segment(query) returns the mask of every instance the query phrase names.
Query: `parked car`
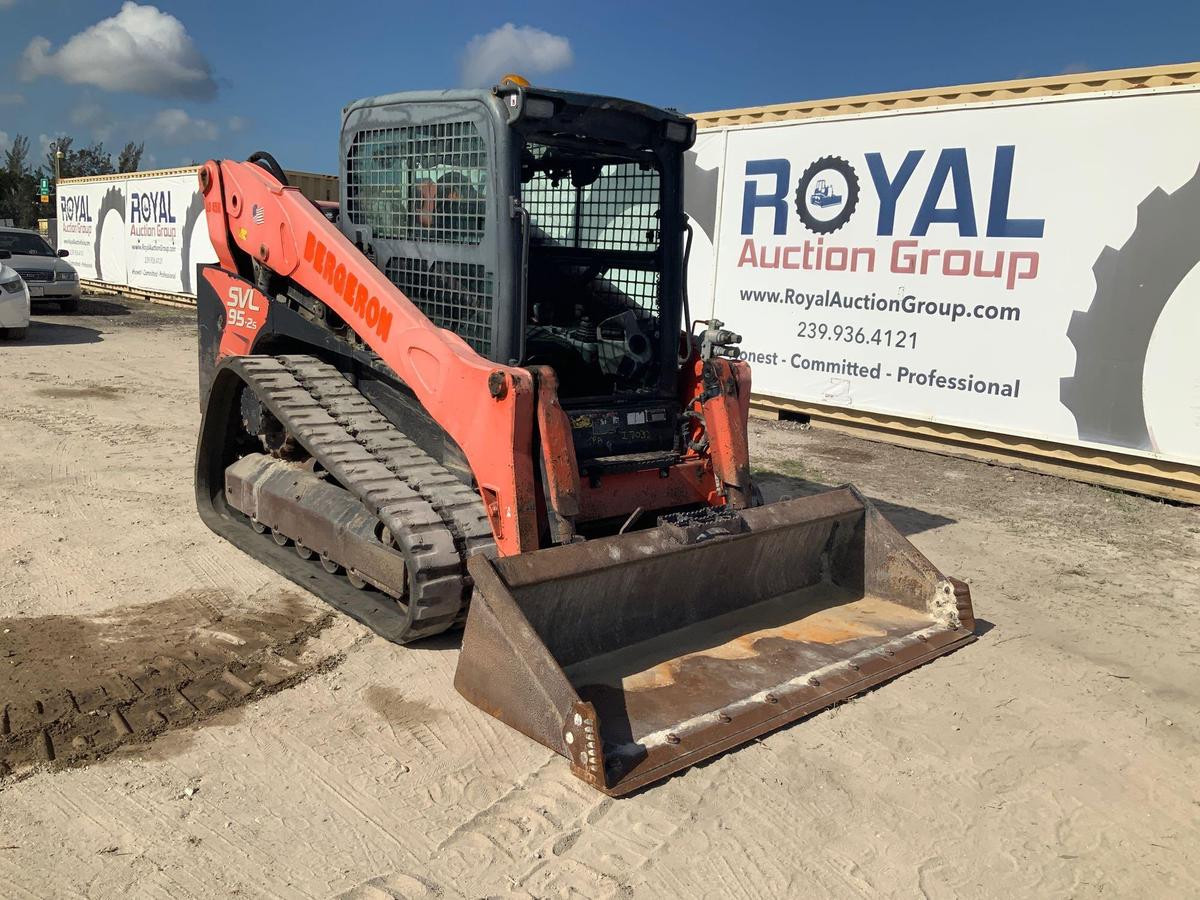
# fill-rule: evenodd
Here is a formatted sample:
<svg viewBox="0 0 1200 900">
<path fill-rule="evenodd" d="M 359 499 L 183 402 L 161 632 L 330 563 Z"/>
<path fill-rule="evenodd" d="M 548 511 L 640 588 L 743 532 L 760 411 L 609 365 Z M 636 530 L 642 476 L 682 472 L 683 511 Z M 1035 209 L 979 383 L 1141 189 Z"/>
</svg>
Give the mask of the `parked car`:
<svg viewBox="0 0 1200 900">
<path fill-rule="evenodd" d="M 63 259 L 69 253 L 65 249 L 56 251 L 35 231 L 0 226 L 0 251 L 7 251 L 12 257 L 6 262 L 25 281 L 31 302 L 44 301 L 56 302 L 65 313 L 75 311 L 79 305 L 81 292 L 78 274 L 74 268 Z"/>
<path fill-rule="evenodd" d="M 0 250 L 0 337 L 11 339 L 23 339 L 26 335 L 30 317 L 30 299 L 28 290 L 22 278 L 8 263 L 11 257 L 10 251 Z"/>
</svg>

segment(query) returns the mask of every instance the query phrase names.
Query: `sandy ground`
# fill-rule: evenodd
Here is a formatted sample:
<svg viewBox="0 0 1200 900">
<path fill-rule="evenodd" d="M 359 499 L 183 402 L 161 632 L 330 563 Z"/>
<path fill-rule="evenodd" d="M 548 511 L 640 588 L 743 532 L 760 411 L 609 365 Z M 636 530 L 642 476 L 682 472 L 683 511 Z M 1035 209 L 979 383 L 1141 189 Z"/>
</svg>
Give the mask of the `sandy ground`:
<svg viewBox="0 0 1200 900">
<path fill-rule="evenodd" d="M 66 687 L 102 752 L 59 744 L 56 763 L 33 766 L 33 743 L 0 780 L 0 895 L 113 897 L 802 896 L 1195 896 L 1200 893 L 1200 627 L 1200 512 L 1078 484 L 855 440 L 790 424 L 754 422 L 751 446 L 769 498 L 849 481 L 864 489 L 939 567 L 970 582 L 981 626 L 979 642 L 856 699 L 618 802 L 607 799 L 571 776 L 563 760 L 466 704 L 452 689 L 457 637 L 401 649 L 374 637 L 208 533 L 194 513 L 190 476 L 197 413 L 194 331 L 188 313 L 109 299 L 86 301 L 80 316 L 37 315 L 27 343 L 0 345 L 0 679 L 9 747 L 54 711 L 28 704 L 40 686 Z M 205 674 L 204 691 L 167 697 L 164 678 L 178 665 Z M 108 712 L 122 689 L 146 699 L 128 732 Z"/>
</svg>

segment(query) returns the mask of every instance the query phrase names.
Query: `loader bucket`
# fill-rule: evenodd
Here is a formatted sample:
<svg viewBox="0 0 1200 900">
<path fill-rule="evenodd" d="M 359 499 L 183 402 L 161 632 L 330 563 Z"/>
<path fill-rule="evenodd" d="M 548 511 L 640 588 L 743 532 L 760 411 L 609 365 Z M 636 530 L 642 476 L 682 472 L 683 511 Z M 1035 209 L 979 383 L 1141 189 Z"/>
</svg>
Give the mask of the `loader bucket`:
<svg viewBox="0 0 1200 900">
<path fill-rule="evenodd" d="M 493 560 L 477 555 L 468 564 L 476 585 L 455 680 L 458 689 L 470 702 L 569 759 L 573 772 L 605 793 L 616 797 L 859 693 L 973 640 L 974 621 L 967 587 L 942 575 L 852 486 L 734 513 L 714 511 L 664 518 L 656 528 Z"/>
</svg>

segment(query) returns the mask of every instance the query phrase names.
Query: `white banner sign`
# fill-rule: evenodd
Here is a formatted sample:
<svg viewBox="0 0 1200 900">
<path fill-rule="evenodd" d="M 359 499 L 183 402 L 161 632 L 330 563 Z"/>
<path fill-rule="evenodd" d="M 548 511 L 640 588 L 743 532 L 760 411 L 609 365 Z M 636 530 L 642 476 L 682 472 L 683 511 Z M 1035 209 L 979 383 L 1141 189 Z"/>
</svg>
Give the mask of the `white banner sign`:
<svg viewBox="0 0 1200 900">
<path fill-rule="evenodd" d="M 195 265 L 216 260 L 209 238 L 196 176 L 192 173 L 114 179 L 107 181 L 63 182 L 59 194 L 58 245 L 70 251 L 69 259 L 84 279 L 162 292 L 195 295 Z"/>
<path fill-rule="evenodd" d="M 58 249 L 69 250 L 69 261 L 82 278 L 119 284 L 126 284 L 126 239 L 124 233 L 125 200 L 123 191 L 111 183 L 92 182 L 78 183 L 67 182 L 61 185 L 58 195 Z"/>
<path fill-rule="evenodd" d="M 1200 271 L 1200 148 L 1186 123 L 1200 122 L 1200 92 L 1189 89 L 1132 92 L 703 131 L 687 176 L 687 207 L 696 231 L 689 276 L 694 311 L 711 296 L 714 314 L 743 335 L 756 393 L 1083 445 L 1104 446 L 1196 464 L 1200 457 Z"/>
<path fill-rule="evenodd" d="M 209 242 L 202 201 L 195 174 L 187 174 L 129 181 L 126 205 L 126 228 L 129 251 L 129 285 L 142 289 L 194 294 L 194 267 L 199 262 L 214 262 L 216 258 Z"/>
</svg>

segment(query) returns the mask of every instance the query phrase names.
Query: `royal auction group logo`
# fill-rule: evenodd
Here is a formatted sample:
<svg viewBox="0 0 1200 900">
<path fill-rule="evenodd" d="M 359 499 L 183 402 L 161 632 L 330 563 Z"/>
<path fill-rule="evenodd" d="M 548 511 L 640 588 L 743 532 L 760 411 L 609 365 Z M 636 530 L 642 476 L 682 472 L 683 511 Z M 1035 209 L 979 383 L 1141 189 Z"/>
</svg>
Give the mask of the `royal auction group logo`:
<svg viewBox="0 0 1200 900">
<path fill-rule="evenodd" d="M 966 147 L 909 150 L 901 157 L 872 150 L 861 155 L 869 192 L 868 221 L 858 222 L 841 237 L 846 243 L 826 238 L 846 225 L 856 213 L 864 187 L 854 166 L 843 156 L 825 155 L 806 165 L 798 181 L 793 181 L 792 160 L 784 157 L 748 159 L 745 164 L 740 229 L 743 238 L 735 265 L 746 268 L 868 273 L 884 270 L 896 275 L 963 277 L 1000 280 L 1008 291 L 1037 278 L 1041 258 L 1036 242 L 1045 234 L 1045 218 L 1013 216 L 1011 206 L 1016 146 L 1009 144 L 968 151 Z M 994 243 L 959 244 L 959 239 L 1003 239 Z M 795 220 L 815 237 L 796 235 Z M 986 186 L 977 202 L 973 183 Z"/>
<path fill-rule="evenodd" d="M 811 231 L 817 234 L 828 234 L 836 231 L 849 221 L 857 208 L 860 192 L 859 180 L 853 167 L 844 159 L 834 156 L 824 156 L 812 163 L 801 176 L 795 194 L 795 208 L 800 221 Z"/>
</svg>

